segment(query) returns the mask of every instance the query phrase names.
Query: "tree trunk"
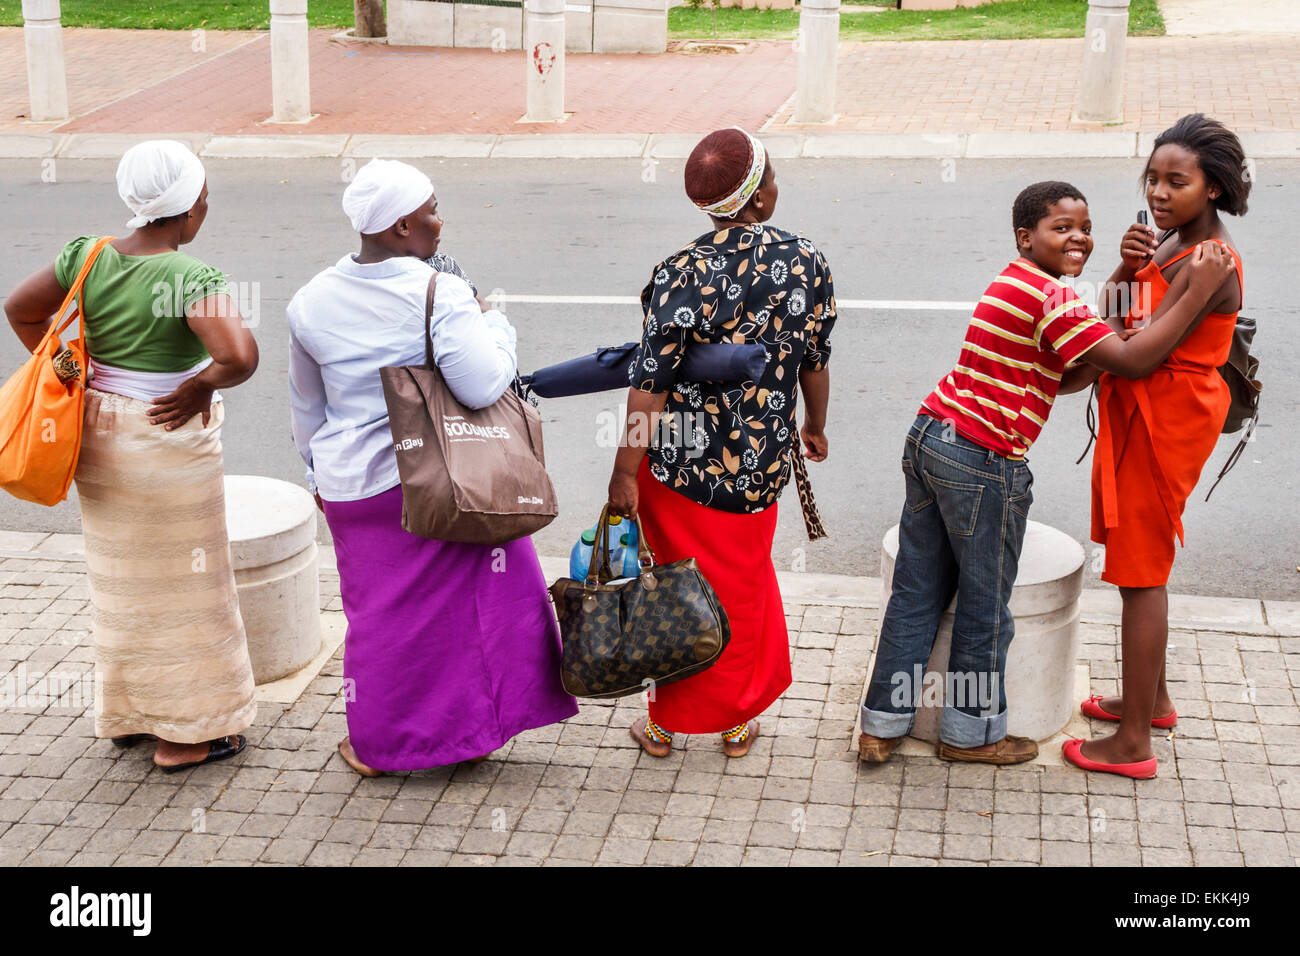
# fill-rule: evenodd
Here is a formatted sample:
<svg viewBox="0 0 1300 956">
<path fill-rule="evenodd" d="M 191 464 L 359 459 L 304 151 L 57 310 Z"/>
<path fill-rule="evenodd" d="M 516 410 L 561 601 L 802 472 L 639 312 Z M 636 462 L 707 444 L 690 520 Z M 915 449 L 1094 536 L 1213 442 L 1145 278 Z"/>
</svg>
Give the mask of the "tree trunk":
<svg viewBox="0 0 1300 956">
<path fill-rule="evenodd" d="M 355 22 L 354 35 L 358 37 L 386 37 L 386 25 L 383 0 L 354 0 Z"/>
</svg>

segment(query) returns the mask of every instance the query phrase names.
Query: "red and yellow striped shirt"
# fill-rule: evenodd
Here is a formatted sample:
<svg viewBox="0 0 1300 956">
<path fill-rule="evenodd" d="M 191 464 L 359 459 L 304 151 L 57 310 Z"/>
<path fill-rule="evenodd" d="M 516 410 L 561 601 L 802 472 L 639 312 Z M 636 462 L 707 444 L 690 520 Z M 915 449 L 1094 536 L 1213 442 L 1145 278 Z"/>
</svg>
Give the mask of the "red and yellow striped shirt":
<svg viewBox="0 0 1300 956">
<path fill-rule="evenodd" d="M 1043 427 L 1057 393 L 1064 368 L 1114 332 L 1091 312 L 1073 290 L 1026 259 L 1021 257 L 1010 264 L 988 288 L 975 308 L 957 364 L 926 399 L 920 411 L 950 422 L 966 438 L 1007 458 L 1023 458 Z"/>
</svg>

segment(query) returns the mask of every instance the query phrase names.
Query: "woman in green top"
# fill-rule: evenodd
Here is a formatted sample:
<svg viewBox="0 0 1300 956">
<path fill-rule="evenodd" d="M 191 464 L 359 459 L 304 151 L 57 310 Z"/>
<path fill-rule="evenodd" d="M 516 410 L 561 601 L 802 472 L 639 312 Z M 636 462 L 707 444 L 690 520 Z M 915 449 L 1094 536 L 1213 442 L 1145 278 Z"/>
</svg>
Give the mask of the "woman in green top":
<svg viewBox="0 0 1300 956">
<path fill-rule="evenodd" d="M 220 431 L 224 416 L 217 391 L 246 381 L 257 367 L 258 351 L 220 272 L 178 250 L 196 236 L 206 216 L 208 191 L 202 165 L 184 145 L 168 141 L 151 141 L 128 149 L 117 171 L 119 194 L 135 215 L 127 224 L 134 232 L 107 245 L 85 279 L 82 301 L 92 377 L 86 390 L 82 445 L 76 475 L 91 596 L 97 685 L 96 734 L 124 747 L 157 737 L 154 762 L 168 772 L 237 754 L 247 742 L 239 733 L 255 720 L 254 684 L 235 587 L 225 522 Z M 9 297 L 4 307 L 13 328 L 29 351 L 37 347 L 96 240 L 82 236 L 67 245 L 54 264 L 26 278 Z"/>
</svg>

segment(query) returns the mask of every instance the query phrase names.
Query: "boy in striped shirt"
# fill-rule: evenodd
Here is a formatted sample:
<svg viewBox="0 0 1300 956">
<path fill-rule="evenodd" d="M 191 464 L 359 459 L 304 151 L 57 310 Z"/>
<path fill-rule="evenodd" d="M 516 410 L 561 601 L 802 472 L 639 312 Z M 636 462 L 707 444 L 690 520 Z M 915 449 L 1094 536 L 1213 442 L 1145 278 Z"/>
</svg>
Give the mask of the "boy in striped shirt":
<svg viewBox="0 0 1300 956">
<path fill-rule="evenodd" d="M 906 440 L 902 463 L 906 488 L 892 588 L 876 650 L 874 668 L 862 714 L 861 760 L 883 763 L 911 729 L 917 704 L 939 684 L 945 701 L 937 753 L 941 759 L 997 764 L 1020 763 L 1038 755 L 1035 741 L 1006 734 L 1005 660 L 1015 628 L 1009 605 L 1026 527 L 1033 478 L 1024 457 L 1045 423 L 1057 393 L 1083 390 L 1103 371 L 1136 379 L 1153 372 L 1188 330 L 1222 278 L 1221 252 L 1199 252 L 1187 283 L 1204 294 L 1168 298 L 1176 304 L 1141 334 L 1114 330 L 1092 312 L 1059 277 L 1079 275 L 1093 248 L 1086 198 L 1072 185 L 1045 181 L 1025 188 L 1013 203 L 1013 228 L 1019 255 L 990 285 L 975 308 L 958 361 L 924 402 Z M 950 655 L 946 675 L 924 675 L 941 615 L 957 595 Z"/>
</svg>

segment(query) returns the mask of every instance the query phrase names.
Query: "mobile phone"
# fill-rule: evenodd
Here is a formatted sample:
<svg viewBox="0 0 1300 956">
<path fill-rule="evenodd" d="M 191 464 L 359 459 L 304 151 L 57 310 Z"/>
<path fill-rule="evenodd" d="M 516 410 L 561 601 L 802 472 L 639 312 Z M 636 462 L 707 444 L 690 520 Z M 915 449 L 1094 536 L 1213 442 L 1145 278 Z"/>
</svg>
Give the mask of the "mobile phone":
<svg viewBox="0 0 1300 956">
<path fill-rule="evenodd" d="M 1143 226 L 1148 226 L 1148 214 L 1146 209 L 1140 209 L 1137 214 L 1137 223 Z M 1134 328 L 1143 328 L 1147 326 L 1150 319 L 1144 316 L 1133 321 L 1131 327 Z M 1149 252 L 1146 259 L 1149 261 L 1151 257 Z"/>
</svg>

